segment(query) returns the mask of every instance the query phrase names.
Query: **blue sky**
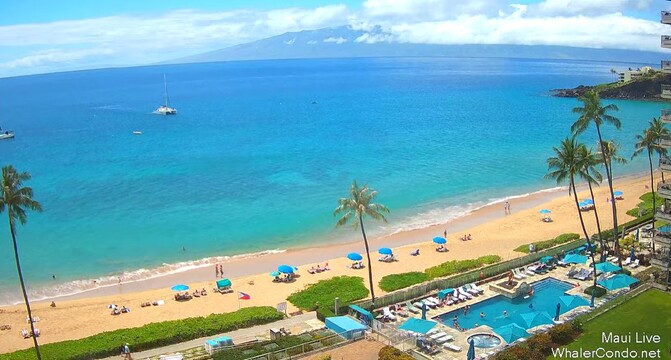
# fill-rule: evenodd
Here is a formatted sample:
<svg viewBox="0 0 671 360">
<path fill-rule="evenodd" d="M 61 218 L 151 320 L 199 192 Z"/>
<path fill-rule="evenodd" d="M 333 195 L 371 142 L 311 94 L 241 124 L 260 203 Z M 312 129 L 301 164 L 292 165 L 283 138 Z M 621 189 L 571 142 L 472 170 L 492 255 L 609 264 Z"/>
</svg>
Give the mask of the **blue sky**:
<svg viewBox="0 0 671 360">
<path fill-rule="evenodd" d="M 360 0 L 296 0 L 292 1 L 242 0 L 160 0 L 63 0 L 59 1 L 35 0 L 0 0 L 0 77 L 37 73 L 89 68 L 148 64 L 214 50 L 289 32 L 341 26 L 349 26 L 366 31 L 377 27 L 384 30 L 386 36 L 371 36 L 353 40 L 367 43 L 382 42 L 441 44 L 502 44 L 555 45 L 659 51 L 659 35 L 664 32 L 671 33 L 671 27 L 659 23 L 660 10 L 670 8 L 669 2 L 662 0 Z"/>
</svg>

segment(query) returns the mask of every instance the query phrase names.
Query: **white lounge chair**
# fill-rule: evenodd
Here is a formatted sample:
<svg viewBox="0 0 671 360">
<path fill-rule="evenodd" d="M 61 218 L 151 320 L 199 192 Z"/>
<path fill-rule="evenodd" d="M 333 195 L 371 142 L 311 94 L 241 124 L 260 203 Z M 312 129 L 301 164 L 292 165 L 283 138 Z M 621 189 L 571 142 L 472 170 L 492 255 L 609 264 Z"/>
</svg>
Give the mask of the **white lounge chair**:
<svg viewBox="0 0 671 360">
<path fill-rule="evenodd" d="M 468 298 L 465 296 L 459 293 L 458 290 L 455 289 L 452 296 L 454 296 L 452 297 L 461 301 L 466 301 Z"/>
<path fill-rule="evenodd" d="M 525 274 L 521 273 L 519 269 L 513 269 L 512 271 L 514 278 L 518 280 L 522 280 L 526 278 L 527 277 Z"/>
<path fill-rule="evenodd" d="M 465 297 L 470 300 L 471 298 L 472 300 L 473 296 L 467 292 L 463 292 L 460 288 L 457 288 L 456 291 L 458 291 L 459 294 L 464 296 Z"/>
<path fill-rule="evenodd" d="M 416 314 L 421 312 L 421 309 L 418 308 L 414 306 L 409 302 L 411 301 L 407 301 L 406 304 L 406 306 L 407 310 L 411 312 Z"/>
<path fill-rule="evenodd" d="M 459 289 L 461 293 L 473 295 L 475 296 L 480 294 L 477 291 L 467 288 L 465 285 L 459 288 Z"/>
<path fill-rule="evenodd" d="M 629 266 L 633 268 L 637 268 L 640 264 L 640 260 L 638 259 L 637 258 L 634 262 L 629 265 Z"/>
<path fill-rule="evenodd" d="M 436 333 L 435 333 L 429 336 L 431 339 L 435 340 L 439 338 L 441 338 L 447 335 L 447 333 L 441 331 Z"/>
<path fill-rule="evenodd" d="M 433 340 L 438 344 L 441 344 L 446 342 L 451 341 L 454 339 L 453 336 L 449 335 L 446 335 L 444 336 Z"/>
<path fill-rule="evenodd" d="M 478 287 L 475 283 L 470 283 L 472 284 L 466 285 L 468 286 L 472 289 L 476 291 L 481 294 L 484 293 L 484 290 Z"/>
<path fill-rule="evenodd" d="M 384 317 L 389 320 L 394 321 L 396 320 L 396 316 L 390 311 L 389 307 L 383 307 L 382 310 Z"/>
<path fill-rule="evenodd" d="M 525 268 L 525 274 L 529 276 L 532 276 L 536 274 L 535 270 L 536 268 L 536 266 L 534 265 L 530 265 Z"/>
<path fill-rule="evenodd" d="M 631 258 L 629 257 L 628 256 L 622 264 L 625 266 L 629 265 L 633 262 L 631 262 Z"/>
<path fill-rule="evenodd" d="M 445 349 L 450 350 L 456 352 L 461 352 L 462 350 L 461 348 L 455 345 L 449 343 L 445 343 L 442 345 Z"/>
<path fill-rule="evenodd" d="M 434 309 L 437 307 L 437 306 L 438 305 L 433 302 L 426 299 L 425 299 L 421 301 L 422 303 L 426 304 L 427 308 Z"/>
<path fill-rule="evenodd" d="M 437 298 L 432 296 L 431 297 L 427 297 L 426 300 L 428 300 L 432 302 L 437 306 L 439 306 L 441 305 L 441 301 Z"/>
</svg>

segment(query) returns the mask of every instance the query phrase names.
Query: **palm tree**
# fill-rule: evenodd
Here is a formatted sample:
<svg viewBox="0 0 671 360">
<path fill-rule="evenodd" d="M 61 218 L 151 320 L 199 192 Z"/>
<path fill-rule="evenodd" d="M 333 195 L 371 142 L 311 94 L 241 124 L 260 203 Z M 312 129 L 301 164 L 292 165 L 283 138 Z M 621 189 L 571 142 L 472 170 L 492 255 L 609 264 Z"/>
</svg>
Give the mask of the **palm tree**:
<svg viewBox="0 0 671 360">
<path fill-rule="evenodd" d="M 597 186 L 603 181 L 603 177 L 596 167 L 601 163 L 594 152 L 585 145 L 581 144 L 578 154 L 580 161 L 583 165 L 583 168 L 579 169 L 578 175 L 587 182 L 593 204 L 598 237 L 600 245 L 600 262 L 604 262 L 604 243 L 601 231 L 600 220 L 598 214 L 597 203 L 596 203 L 593 191 L 593 185 Z"/>
<path fill-rule="evenodd" d="M 627 159 L 619 155 L 619 152 L 622 146 L 614 140 L 605 140 L 599 143 L 602 145 L 599 145 L 598 154 L 605 153 L 605 158 L 607 163 L 609 172 L 607 176 L 613 177 L 612 174 L 612 168 L 614 163 L 625 164 L 629 161 Z M 603 157 L 600 161 L 601 164 L 603 164 Z"/>
<path fill-rule="evenodd" d="M 612 170 L 606 156 L 606 152 L 603 145 L 603 138 L 601 132 L 601 126 L 604 124 L 611 124 L 618 129 L 622 126 L 619 119 L 607 113 L 618 110 L 617 106 L 613 104 L 602 106 L 597 92 L 593 91 L 588 91 L 578 99 L 583 103 L 583 107 L 575 107 L 572 111 L 580 115 L 577 121 L 572 125 L 571 130 L 574 135 L 582 134 L 592 122 L 596 126 L 599 143 L 601 146 L 602 159 L 605 167 L 610 193 L 613 222 L 613 231 L 615 250 L 618 255 L 619 266 L 622 267 L 622 261 L 619 255 L 619 250 L 617 215 L 617 208 L 614 196 L 612 177 Z"/>
<path fill-rule="evenodd" d="M 613 67 L 612 69 L 611 67 L 610 72 L 613 76 L 614 81 L 615 81 L 615 77 L 618 73 Z"/>
<path fill-rule="evenodd" d="M 363 219 L 366 215 L 376 220 L 381 220 L 387 223 L 387 220 L 382 213 L 384 212 L 388 213 L 389 209 L 386 206 L 372 202 L 378 193 L 366 185 L 359 187 L 355 179 L 350 188 L 350 197 L 338 199 L 338 207 L 334 210 L 334 215 L 343 214 L 337 222 L 336 226 L 341 226 L 346 224 L 352 219 L 352 224 L 355 229 L 360 227 L 364 242 L 368 265 L 368 272 L 372 303 L 375 304 L 374 288 L 372 274 L 372 265 L 369 250 L 369 246 L 365 232 Z"/>
<path fill-rule="evenodd" d="M 671 133 L 666 127 L 663 121 L 659 118 L 653 118 L 653 120 L 649 123 L 650 127 L 648 129 L 657 140 L 658 145 L 662 145 L 659 142 L 671 140 Z M 656 146 L 654 151 L 659 155 L 660 159 L 668 154 L 668 150 L 662 146 Z M 663 171 L 660 170 L 662 181 L 663 182 L 665 181 Z"/>
<path fill-rule="evenodd" d="M 30 180 L 31 176 L 26 172 L 19 173 L 10 165 L 2 168 L 2 197 L 0 197 L 0 214 L 6 209 L 8 214 L 9 227 L 11 233 L 16 265 L 22 291 L 27 310 L 32 333 L 35 333 L 32 314 L 27 294 L 24 280 L 21 268 L 16 237 L 16 223 L 25 224 L 27 219 L 26 210 L 42 211 L 40 204 L 32 199 L 33 195 L 33 190 L 29 187 L 21 187 L 24 181 Z M 36 336 L 32 336 L 36 353 L 38 360 L 42 360 Z"/>
<path fill-rule="evenodd" d="M 549 173 L 545 177 L 555 179 L 559 185 L 567 180 L 569 181 L 569 194 L 573 194 L 574 199 L 583 232 L 590 250 L 593 266 L 594 275 L 593 278 L 593 288 L 591 300 L 591 306 L 594 307 L 594 296 L 597 285 L 596 280 L 596 263 L 594 257 L 594 253 L 590 238 L 585 227 L 584 220 L 581 212 L 575 185 L 575 177 L 585 168 L 584 159 L 580 154 L 583 144 L 578 144 L 575 137 L 563 139 L 559 148 L 554 147 L 555 156 L 547 159 Z"/>
</svg>

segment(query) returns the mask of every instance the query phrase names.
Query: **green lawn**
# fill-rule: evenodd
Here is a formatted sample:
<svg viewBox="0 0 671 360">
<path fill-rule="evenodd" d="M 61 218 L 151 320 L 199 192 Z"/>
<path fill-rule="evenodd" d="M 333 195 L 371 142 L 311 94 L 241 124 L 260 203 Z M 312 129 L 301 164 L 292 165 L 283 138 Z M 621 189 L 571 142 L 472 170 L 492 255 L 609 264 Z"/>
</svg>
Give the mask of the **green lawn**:
<svg viewBox="0 0 671 360">
<path fill-rule="evenodd" d="M 584 332 L 578 339 L 566 347 L 571 350 L 577 350 L 581 348 L 587 351 L 595 350 L 602 347 L 606 350 L 633 350 L 639 353 L 640 358 L 652 358 L 671 359 L 671 295 L 655 289 L 647 291 L 607 312 L 591 321 L 584 324 Z M 621 335 L 631 335 L 633 341 L 629 343 L 602 343 L 602 333 L 611 333 Z M 660 343 L 636 343 L 636 333 L 641 338 L 643 334 L 648 335 L 659 335 L 661 339 Z M 640 356 L 641 351 L 648 351 L 660 349 L 659 357 L 650 355 L 646 357 Z M 561 357 L 552 355 L 547 359 L 560 359 Z M 614 356 L 610 359 L 620 359 L 625 357 L 619 356 Z"/>
<path fill-rule="evenodd" d="M 292 294 L 286 299 L 300 309 L 311 311 L 317 308 L 316 304 L 318 303 L 326 309 L 332 309 L 335 297 L 339 297 L 340 305 L 343 306 L 364 298 L 368 296 L 369 291 L 363 284 L 363 278 L 359 277 L 345 276 L 341 276 L 323 280 L 308 286 L 303 290 Z"/>
</svg>

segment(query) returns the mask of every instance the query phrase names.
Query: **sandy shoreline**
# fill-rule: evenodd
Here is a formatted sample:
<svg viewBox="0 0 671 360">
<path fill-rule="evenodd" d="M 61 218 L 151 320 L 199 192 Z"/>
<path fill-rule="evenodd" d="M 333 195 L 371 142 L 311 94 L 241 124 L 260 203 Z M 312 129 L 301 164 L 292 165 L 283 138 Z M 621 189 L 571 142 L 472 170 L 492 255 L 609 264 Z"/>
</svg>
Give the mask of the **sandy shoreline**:
<svg viewBox="0 0 671 360">
<path fill-rule="evenodd" d="M 452 259 L 466 259 L 488 254 L 499 254 L 504 260 L 523 255 L 512 251 L 516 246 L 533 241 L 544 240 L 566 232 L 581 232 L 572 200 L 563 189 L 538 193 L 511 201 L 513 214 L 507 216 L 503 214 L 502 204 L 494 204 L 480 209 L 464 217 L 439 225 L 371 239 L 371 253 L 384 245 L 395 249 L 401 261 L 391 264 L 376 262 L 373 264 L 375 283 L 384 275 L 409 271 L 421 271 L 427 267 Z M 34 303 L 35 314 L 42 319 L 38 325 L 42 332 L 41 343 L 81 338 L 104 331 L 139 326 L 147 323 L 236 310 L 238 306 L 237 295 L 211 295 L 184 303 L 172 301 L 169 286 L 178 283 L 188 283 L 193 289 L 204 287 L 211 291 L 215 279 L 214 266 L 210 266 L 151 279 L 100 288 L 78 294 L 55 299 L 58 305 L 55 309 L 48 306 L 50 301 Z M 249 293 L 253 299 L 242 302 L 242 306 L 273 305 L 284 301 L 289 294 L 321 279 L 339 275 L 365 276 L 365 271 L 346 269 L 350 262 L 343 256 L 351 251 L 364 252 L 362 241 L 334 244 L 310 248 L 292 249 L 282 253 L 265 255 L 254 258 L 232 259 L 224 263 L 225 275 L 233 280 L 234 290 Z M 13 330 L 0 332 L 0 353 L 28 347 L 30 343 L 19 338 L 19 330 L 26 327 L 24 305 L 0 307 L 0 324 L 10 324 Z M 643 175 L 616 179 L 616 187 L 625 193 L 625 200 L 618 202 L 619 218 L 622 222 L 631 218 L 624 213 L 639 202 L 638 197 L 645 192 L 649 179 Z M 288 284 L 273 284 L 268 273 L 283 263 L 299 266 L 301 275 L 296 282 Z M 602 214 L 601 218 L 603 228 L 612 227 L 607 199 L 607 186 L 596 190 L 595 200 Z M 441 235 L 447 226 L 449 253 L 436 253 L 430 241 L 432 237 Z M 106 308 L 109 303 L 130 306 L 133 312 L 119 316 L 110 316 Z M 308 274 L 305 270 L 314 264 L 327 262 L 333 270 L 314 275 Z M 553 223 L 542 223 L 538 211 L 542 208 L 552 209 Z M 167 305 L 141 309 L 140 302 L 164 299 Z M 589 232 L 595 232 L 593 213 L 589 211 L 586 221 Z M 465 233 L 472 233 L 473 241 L 464 242 L 456 239 Z M 419 257 L 408 256 L 409 252 L 417 248 L 422 251 Z M 580 192 L 581 199 L 589 196 L 584 190 Z M 375 294 L 383 293 L 379 288 Z M 289 311 L 295 310 L 290 304 Z"/>
</svg>

